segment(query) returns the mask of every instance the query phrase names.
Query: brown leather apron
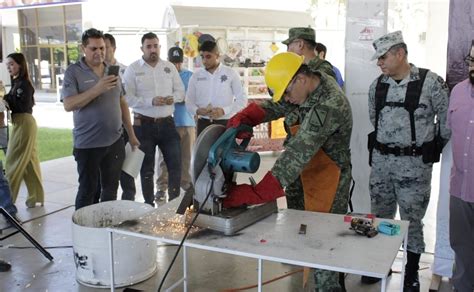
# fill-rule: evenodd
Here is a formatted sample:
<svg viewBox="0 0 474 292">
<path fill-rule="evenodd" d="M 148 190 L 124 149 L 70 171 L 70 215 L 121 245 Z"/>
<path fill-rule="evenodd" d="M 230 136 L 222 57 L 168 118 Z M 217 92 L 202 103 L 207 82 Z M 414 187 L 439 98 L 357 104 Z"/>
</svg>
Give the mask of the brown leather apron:
<svg viewBox="0 0 474 292">
<path fill-rule="evenodd" d="M 320 149 L 307 164 L 300 175 L 303 187 L 305 210 L 310 211 L 329 213 L 331 209 L 336 193 L 339 182 L 341 171 L 338 165 L 321 149 Z M 309 268 L 304 268 L 303 283 L 304 288 L 306 286 L 309 274 Z M 299 125 L 295 125 L 290 127 L 291 134 L 295 136 L 299 129 Z"/>
</svg>

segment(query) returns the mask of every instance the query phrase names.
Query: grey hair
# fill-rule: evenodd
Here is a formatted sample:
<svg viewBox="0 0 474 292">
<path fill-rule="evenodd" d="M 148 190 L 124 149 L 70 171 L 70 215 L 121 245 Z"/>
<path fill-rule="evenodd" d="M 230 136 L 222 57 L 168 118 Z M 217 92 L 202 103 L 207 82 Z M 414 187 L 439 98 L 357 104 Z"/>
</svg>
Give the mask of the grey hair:
<svg viewBox="0 0 474 292">
<path fill-rule="evenodd" d="M 393 54 L 400 49 L 404 49 L 403 50 L 405 54 L 406 57 L 408 54 L 407 45 L 404 43 L 399 43 L 401 44 L 397 44 L 393 46 L 388 50 Z"/>
</svg>

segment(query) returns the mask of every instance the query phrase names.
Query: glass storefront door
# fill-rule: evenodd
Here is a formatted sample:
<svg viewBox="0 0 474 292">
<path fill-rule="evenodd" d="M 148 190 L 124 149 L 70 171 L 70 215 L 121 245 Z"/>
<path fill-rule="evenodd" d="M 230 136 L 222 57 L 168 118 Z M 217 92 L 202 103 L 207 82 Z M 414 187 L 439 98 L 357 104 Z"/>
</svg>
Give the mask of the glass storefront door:
<svg viewBox="0 0 474 292">
<path fill-rule="evenodd" d="M 62 77 L 68 65 L 77 61 L 79 57 L 79 46 L 82 28 L 82 16 L 81 5 L 67 5 L 65 6 L 59 6 L 30 9 L 20 9 L 18 12 L 20 31 L 20 36 L 21 50 L 26 56 L 30 71 L 32 81 L 37 89 L 51 91 L 55 91 L 61 84 Z"/>
<path fill-rule="evenodd" d="M 65 50 L 64 46 L 50 45 L 52 46 L 40 46 L 39 70 L 41 81 L 40 83 L 41 89 L 48 90 L 55 90 L 57 85 L 57 76 L 63 74 L 66 68 Z"/>
</svg>

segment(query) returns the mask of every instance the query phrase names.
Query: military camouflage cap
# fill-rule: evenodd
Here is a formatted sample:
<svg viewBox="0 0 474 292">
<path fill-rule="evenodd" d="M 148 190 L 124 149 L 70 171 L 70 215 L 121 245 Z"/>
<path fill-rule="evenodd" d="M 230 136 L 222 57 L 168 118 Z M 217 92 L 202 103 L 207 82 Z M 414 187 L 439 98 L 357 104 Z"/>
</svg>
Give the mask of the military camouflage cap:
<svg viewBox="0 0 474 292">
<path fill-rule="evenodd" d="M 371 60 L 373 60 L 377 59 L 385 54 L 389 49 L 395 45 L 399 44 L 404 43 L 403 37 L 401 31 L 396 31 L 391 33 L 390 33 L 383 36 L 377 39 L 373 42 L 373 46 L 376 51 L 374 55 L 372 56 Z"/>
<path fill-rule="evenodd" d="M 296 28 L 291 28 L 289 31 L 289 37 L 288 39 L 283 41 L 282 43 L 286 45 L 288 45 L 293 41 L 296 39 L 303 39 L 312 42 L 316 43 L 315 32 L 313 28 L 307 27 L 294 27 Z"/>
</svg>

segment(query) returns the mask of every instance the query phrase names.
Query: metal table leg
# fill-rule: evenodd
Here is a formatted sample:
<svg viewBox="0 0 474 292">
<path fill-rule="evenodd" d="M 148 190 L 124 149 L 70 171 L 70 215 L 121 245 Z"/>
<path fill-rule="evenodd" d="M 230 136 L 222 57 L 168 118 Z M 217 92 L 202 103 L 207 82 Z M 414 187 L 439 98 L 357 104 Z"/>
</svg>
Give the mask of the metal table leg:
<svg viewBox="0 0 474 292">
<path fill-rule="evenodd" d="M 113 243 L 113 232 L 111 231 L 109 231 L 109 247 L 110 265 L 110 291 L 114 292 L 115 290 L 114 283 L 115 283 L 114 267 L 114 255 L 113 248 L 114 250 Z"/>
<path fill-rule="evenodd" d="M 187 292 L 187 249 L 185 245 L 184 244 L 182 248 L 183 252 L 183 277 L 167 288 L 166 287 L 165 292 L 171 292 L 182 283 L 183 283 L 183 291 L 186 292 Z"/>
<path fill-rule="evenodd" d="M 258 261 L 258 292 L 262 292 L 262 259 L 259 258 Z"/>
<path fill-rule="evenodd" d="M 400 292 L 403 292 L 404 281 L 405 271 L 405 267 L 407 259 L 407 248 L 408 234 L 408 230 L 405 235 L 403 246 L 403 257 L 401 274 L 400 287 Z"/>
<path fill-rule="evenodd" d="M 184 286 L 183 288 L 184 292 L 187 292 L 187 247 L 185 246 L 183 246 L 183 275 L 184 279 L 183 286 Z"/>
</svg>

